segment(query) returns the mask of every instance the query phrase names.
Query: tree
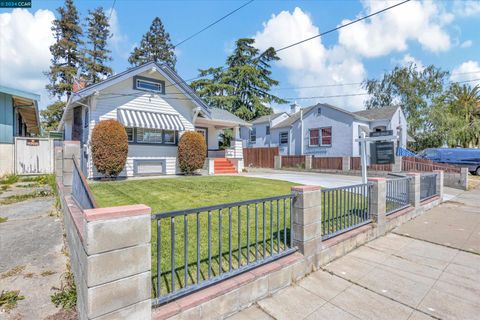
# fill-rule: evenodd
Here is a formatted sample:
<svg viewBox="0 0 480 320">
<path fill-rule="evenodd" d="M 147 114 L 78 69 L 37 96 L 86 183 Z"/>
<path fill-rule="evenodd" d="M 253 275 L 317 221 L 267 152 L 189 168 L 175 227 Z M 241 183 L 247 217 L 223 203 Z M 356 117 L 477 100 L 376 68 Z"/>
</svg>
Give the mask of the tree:
<svg viewBox="0 0 480 320">
<path fill-rule="evenodd" d="M 108 55 L 112 52 L 107 47 L 107 42 L 111 35 L 109 22 L 102 7 L 100 7 L 91 12 L 89 9 L 89 14 L 86 19 L 87 25 L 87 46 L 85 49 L 84 58 L 85 56 L 84 70 L 86 74 L 86 79 L 88 84 L 94 84 L 98 82 L 112 74 L 112 69 L 105 64 L 113 59 Z"/>
<path fill-rule="evenodd" d="M 126 131 L 123 125 L 115 120 L 111 119 L 101 121 L 92 129 L 91 145 L 92 159 L 97 171 L 109 177 L 116 177 L 124 169 L 128 153 L 128 139 Z"/>
<path fill-rule="evenodd" d="M 152 61 L 164 63 L 174 70 L 175 70 L 176 58 L 174 51 L 174 47 L 171 42 L 169 33 L 165 31 L 164 25 L 159 17 L 156 17 L 153 21 L 148 32 L 143 36 L 139 47 L 135 47 L 128 60 L 130 64 L 136 66 Z"/>
<path fill-rule="evenodd" d="M 50 51 L 52 55 L 50 70 L 46 74 L 49 79 L 49 83 L 46 87 L 51 96 L 56 96 L 60 101 L 66 93 L 67 99 L 71 94 L 75 77 L 78 69 L 81 65 L 83 60 L 80 47 L 83 43 L 81 39 L 82 33 L 82 29 L 79 23 L 79 14 L 72 0 L 65 0 L 65 6 L 57 9 L 60 17 L 53 21 L 52 29 L 56 42 L 50 46 Z"/>
<path fill-rule="evenodd" d="M 414 149 L 422 149 L 428 147 L 433 147 L 442 142 L 435 139 L 432 140 L 432 134 L 435 138 L 436 125 L 432 121 L 432 117 L 431 113 L 435 106 L 444 100 L 444 92 L 447 79 L 448 73 L 439 69 L 432 65 L 424 69 L 421 69 L 413 63 L 406 67 L 395 67 L 393 71 L 385 74 L 381 80 L 370 79 L 365 82 L 364 86 L 370 96 L 366 103 L 368 109 L 385 107 L 393 105 L 400 105 L 406 116 L 409 125 L 408 132 L 416 141 Z"/>
<path fill-rule="evenodd" d="M 229 111 L 243 119 L 248 121 L 263 115 L 271 114 L 274 111 L 268 105 L 273 102 L 276 103 L 286 103 L 287 101 L 269 93 L 270 89 L 275 86 L 280 82 L 271 78 L 270 62 L 279 60 L 278 56 L 273 48 L 269 48 L 263 52 L 253 46 L 255 40 L 248 38 L 242 38 L 237 40 L 235 50 L 227 59 L 225 68 L 212 68 L 204 70 L 200 70 L 200 75 L 201 79 L 194 81 L 191 85 L 197 92 L 210 106 L 218 107 Z"/>
<path fill-rule="evenodd" d="M 56 101 L 50 105 L 45 109 L 40 111 L 41 121 L 43 130 L 47 133 L 51 131 L 56 131 L 59 123 L 62 117 L 63 111 L 65 106 L 65 102 L 61 101 Z"/>
</svg>

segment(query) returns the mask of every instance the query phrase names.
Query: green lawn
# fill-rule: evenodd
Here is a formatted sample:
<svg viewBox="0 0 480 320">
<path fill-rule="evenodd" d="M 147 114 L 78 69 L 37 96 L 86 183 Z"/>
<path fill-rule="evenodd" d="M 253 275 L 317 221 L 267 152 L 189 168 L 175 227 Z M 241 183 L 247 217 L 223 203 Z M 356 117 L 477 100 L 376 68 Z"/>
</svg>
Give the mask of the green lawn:
<svg viewBox="0 0 480 320">
<path fill-rule="evenodd" d="M 230 259 L 232 270 L 247 263 L 247 255 L 250 262 L 272 254 L 285 249 L 289 241 L 290 227 L 290 202 L 281 200 L 266 203 L 264 209 L 263 204 L 228 208 L 221 211 L 216 210 L 210 213 L 210 256 L 208 252 L 208 212 L 198 213 L 198 227 L 201 236 L 197 239 L 197 215 L 179 216 L 173 219 L 169 218 L 161 219 L 160 225 L 161 251 L 160 267 L 161 271 L 161 295 L 172 291 L 172 268 L 174 272 L 175 289 L 197 282 L 197 276 L 202 280 L 219 275 L 220 264 L 224 273 L 230 270 Z M 216 176 L 218 177 L 190 177 L 151 179 L 92 183 L 91 188 L 99 205 L 103 207 L 143 203 L 151 207 L 153 213 L 187 209 L 290 194 L 292 183 L 274 180 L 242 177 Z M 157 274 L 157 223 L 152 221 L 152 263 L 153 287 L 156 292 Z M 171 254 L 172 240 L 172 220 L 174 220 L 174 260 Z M 258 222 L 258 229 L 255 229 L 255 218 Z M 197 240 L 200 244 L 200 249 L 197 253 Z M 212 268 L 208 270 L 209 256 Z M 200 262 L 197 266 L 197 254 Z"/>
</svg>

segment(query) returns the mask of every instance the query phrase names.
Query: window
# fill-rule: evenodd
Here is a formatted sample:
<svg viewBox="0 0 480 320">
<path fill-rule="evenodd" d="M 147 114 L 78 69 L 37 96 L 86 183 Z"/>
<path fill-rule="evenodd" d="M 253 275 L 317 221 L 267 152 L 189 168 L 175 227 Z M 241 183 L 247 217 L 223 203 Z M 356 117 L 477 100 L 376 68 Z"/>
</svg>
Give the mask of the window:
<svg viewBox="0 0 480 320">
<path fill-rule="evenodd" d="M 280 144 L 282 145 L 287 144 L 288 144 L 288 132 L 281 132 L 279 135 Z"/>
<path fill-rule="evenodd" d="M 141 143 L 148 143 L 157 144 L 162 143 L 162 130 L 158 129 L 138 128 L 137 127 L 136 134 L 136 142 Z"/>
<path fill-rule="evenodd" d="M 309 144 L 311 146 L 318 146 L 319 144 L 319 129 L 310 129 L 309 131 L 310 135 L 310 139 Z"/>
<path fill-rule="evenodd" d="M 164 94 L 164 88 L 165 90 L 164 82 L 160 80 L 146 78 L 140 77 L 134 77 L 134 89 L 147 91 L 159 93 Z"/>
<path fill-rule="evenodd" d="M 255 141 L 256 143 L 256 128 L 252 128 L 250 131 L 250 142 L 254 143 Z"/>
<path fill-rule="evenodd" d="M 319 108 L 321 107 L 317 108 L 317 115 L 320 116 L 321 114 L 321 108 Z"/>
<path fill-rule="evenodd" d="M 321 128 L 321 145 L 324 146 L 330 146 L 332 143 L 332 128 L 330 127 L 326 127 L 328 128 Z"/>
<path fill-rule="evenodd" d="M 270 133 L 270 126 L 266 126 L 266 135 L 269 135 Z"/>
<path fill-rule="evenodd" d="M 134 131 L 132 127 L 125 127 L 125 130 L 127 134 L 128 142 L 133 142 L 134 140 L 134 135 L 133 133 Z"/>
<path fill-rule="evenodd" d="M 164 133 L 164 143 L 167 144 L 175 144 L 175 131 L 171 130 L 165 130 Z"/>
<path fill-rule="evenodd" d="M 85 114 L 84 118 L 85 116 L 84 123 L 84 128 L 88 128 L 89 124 L 89 110 L 87 107 L 85 110 Z"/>
</svg>

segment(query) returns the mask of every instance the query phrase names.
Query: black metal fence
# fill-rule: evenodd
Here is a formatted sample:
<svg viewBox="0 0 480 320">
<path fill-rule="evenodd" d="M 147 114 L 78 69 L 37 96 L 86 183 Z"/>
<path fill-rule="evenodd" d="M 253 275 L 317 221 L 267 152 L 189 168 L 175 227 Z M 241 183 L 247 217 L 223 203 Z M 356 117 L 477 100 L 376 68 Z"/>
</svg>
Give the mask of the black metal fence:
<svg viewBox="0 0 480 320">
<path fill-rule="evenodd" d="M 423 175 L 422 173 L 420 180 L 421 180 L 420 189 L 420 200 L 425 200 L 435 196 L 439 193 L 436 187 L 437 174 L 435 173 L 424 173 Z"/>
<path fill-rule="evenodd" d="M 321 193 L 322 221 L 322 239 L 327 239 L 350 230 L 371 222 L 370 211 L 369 213 L 370 203 L 370 198 L 371 184 L 361 184 L 350 186 L 326 189 L 322 189 Z"/>
<path fill-rule="evenodd" d="M 152 215 L 152 224 L 153 244 L 152 265 L 154 305 L 159 305 L 212 284 L 294 252 L 296 249 L 292 247 L 291 222 L 291 212 L 293 195 L 280 196 L 192 209 L 161 213 Z"/>
<path fill-rule="evenodd" d="M 410 177 L 404 177 L 406 178 L 388 179 L 386 182 L 386 215 L 391 214 L 407 207 L 410 205 Z"/>
</svg>

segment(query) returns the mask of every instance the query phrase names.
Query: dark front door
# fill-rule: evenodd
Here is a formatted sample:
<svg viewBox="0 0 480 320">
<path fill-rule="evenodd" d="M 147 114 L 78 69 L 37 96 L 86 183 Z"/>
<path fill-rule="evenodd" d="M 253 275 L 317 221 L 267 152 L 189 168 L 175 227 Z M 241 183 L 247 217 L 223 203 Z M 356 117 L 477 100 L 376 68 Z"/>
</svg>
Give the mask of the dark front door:
<svg viewBox="0 0 480 320">
<path fill-rule="evenodd" d="M 75 141 L 82 141 L 83 131 L 82 111 L 82 107 L 75 107 L 73 110 L 73 119 L 72 136 L 72 140 Z"/>
</svg>

